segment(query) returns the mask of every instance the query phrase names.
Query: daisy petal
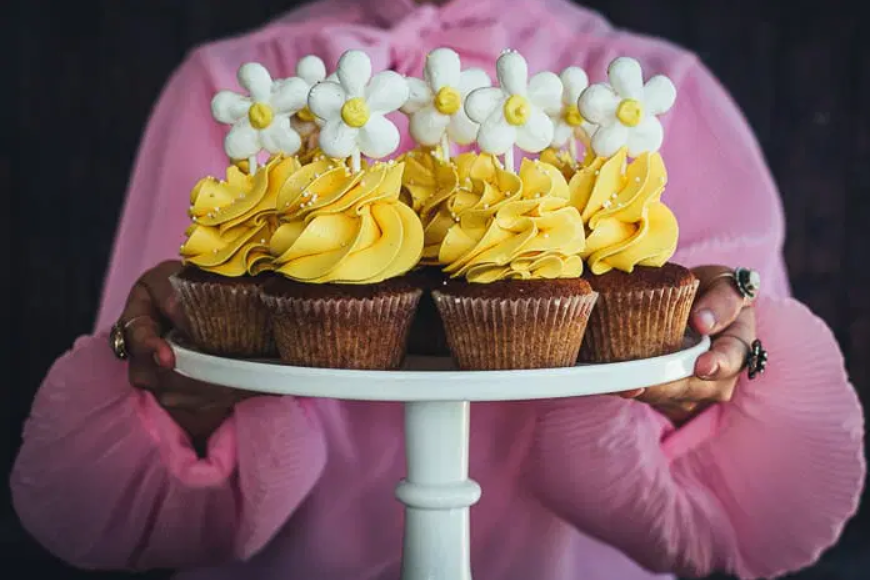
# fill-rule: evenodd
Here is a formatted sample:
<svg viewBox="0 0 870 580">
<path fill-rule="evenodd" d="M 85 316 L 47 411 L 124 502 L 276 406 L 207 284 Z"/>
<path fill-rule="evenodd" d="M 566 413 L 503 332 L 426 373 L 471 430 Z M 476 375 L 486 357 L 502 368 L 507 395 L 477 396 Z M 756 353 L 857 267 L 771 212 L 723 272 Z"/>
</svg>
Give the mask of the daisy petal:
<svg viewBox="0 0 870 580">
<path fill-rule="evenodd" d="M 247 115 L 252 103 L 250 99 L 240 95 L 231 91 L 224 90 L 217 93 L 212 100 L 211 105 L 212 114 L 218 122 L 229 124 L 235 123 Z"/>
<path fill-rule="evenodd" d="M 524 57 L 515 51 L 508 51 L 501 55 L 496 63 L 497 75 L 500 84 L 503 89 L 510 94 L 526 95 L 528 76 L 528 66 Z"/>
<path fill-rule="evenodd" d="M 257 154 L 260 150 L 260 145 L 257 131 L 246 120 L 234 125 L 225 138 L 224 144 L 226 153 L 231 159 L 239 160 L 248 158 Z"/>
<path fill-rule="evenodd" d="M 673 105 L 675 101 L 677 91 L 673 83 L 669 78 L 662 75 L 657 75 L 650 79 L 644 87 L 644 102 L 647 115 L 660 115 L 666 113 Z"/>
<path fill-rule="evenodd" d="M 390 121 L 383 116 L 378 114 L 373 114 L 368 121 L 359 131 L 359 135 L 358 142 L 361 153 L 371 158 L 381 158 L 386 156 L 393 152 L 398 147 L 400 139 L 400 135 L 396 126 Z"/>
<path fill-rule="evenodd" d="M 657 152 L 661 145 L 663 140 L 663 129 L 661 123 L 655 116 L 647 115 L 641 122 L 629 132 L 627 143 L 629 157 L 636 157 L 645 152 Z"/>
<path fill-rule="evenodd" d="M 471 120 L 480 123 L 489 118 L 494 111 L 500 107 L 505 99 L 505 93 L 499 88 L 487 87 L 474 90 L 468 95 L 465 104 L 465 112 Z"/>
<path fill-rule="evenodd" d="M 626 57 L 620 57 L 611 62 L 608 68 L 608 76 L 610 83 L 621 98 L 641 99 L 643 96 L 643 83 L 642 70 L 638 61 L 632 58 Z"/>
<path fill-rule="evenodd" d="M 503 154 L 514 145 L 517 135 L 515 126 L 508 124 L 504 117 L 503 111 L 500 107 L 490 115 L 480 127 L 478 134 L 478 144 L 481 151 L 497 155 Z"/>
<path fill-rule="evenodd" d="M 346 94 L 341 85 L 328 81 L 324 81 L 314 86 L 310 91 L 308 97 L 308 105 L 311 111 L 318 117 L 327 120 L 340 119 L 341 110 L 347 98 Z"/>
<path fill-rule="evenodd" d="M 308 83 L 300 78 L 294 77 L 274 83 L 270 100 L 270 103 L 277 113 L 282 114 L 294 114 L 302 109 L 306 106 L 309 89 Z"/>
<path fill-rule="evenodd" d="M 536 153 L 541 151 L 547 147 L 553 140 L 554 129 L 552 120 L 540 109 L 532 106 L 529 120 L 524 125 L 516 127 L 516 143 L 519 148 L 530 153 Z"/>
<path fill-rule="evenodd" d="M 546 71 L 534 75 L 530 80 L 528 88 L 528 97 L 530 101 L 549 115 L 555 115 L 560 112 L 562 105 L 562 98 L 563 86 L 559 77 L 552 72 Z"/>
<path fill-rule="evenodd" d="M 239 68 L 238 75 L 238 81 L 249 93 L 254 102 L 267 102 L 272 88 L 272 79 L 269 73 L 265 67 L 258 63 L 246 63 Z"/>
<path fill-rule="evenodd" d="M 426 81 L 432 88 L 436 92 L 445 86 L 455 87 L 459 84 L 460 78 L 460 57 L 454 50 L 447 48 L 439 48 L 432 51 L 427 55 L 426 62 L 424 69 L 424 77 Z"/>
<path fill-rule="evenodd" d="M 588 86 L 588 77 L 585 71 L 581 67 L 571 66 L 563 70 L 560 76 L 564 88 L 563 95 L 564 104 L 575 105 L 581 94 Z"/>
<path fill-rule="evenodd" d="M 595 153 L 600 157 L 608 157 L 614 154 L 621 148 L 626 146 L 629 135 L 629 129 L 620 123 L 611 124 L 613 125 L 598 128 L 592 138 L 591 145 Z"/>
<path fill-rule="evenodd" d="M 372 68 L 370 59 L 364 52 L 357 50 L 349 50 L 340 57 L 336 71 L 340 82 L 347 92 L 350 98 L 359 97 L 364 95 L 365 87 L 372 75 Z"/>
<path fill-rule="evenodd" d="M 421 79 L 412 77 L 408 77 L 406 80 L 409 90 L 409 97 L 405 104 L 401 107 L 401 111 L 406 114 L 412 114 L 431 103 L 434 96 L 432 91 L 426 82 Z"/>
<path fill-rule="evenodd" d="M 374 75 L 365 90 L 366 101 L 371 113 L 384 114 L 392 112 L 398 109 L 409 99 L 409 88 L 406 79 L 394 71 L 384 71 Z"/>
<path fill-rule="evenodd" d="M 261 143 L 265 149 L 271 153 L 284 153 L 288 155 L 293 155 L 298 151 L 301 145 L 301 140 L 299 135 L 291 126 L 290 120 L 289 116 L 281 116 L 275 118 L 271 124 L 265 129 L 260 132 L 259 137 Z"/>
<path fill-rule="evenodd" d="M 411 116 L 409 129 L 412 136 L 416 142 L 422 145 L 438 145 L 451 118 L 437 111 L 434 106 L 429 105 Z"/>
<path fill-rule="evenodd" d="M 553 141 L 552 139 L 551 146 L 555 148 L 562 148 L 568 141 L 568 140 L 574 136 L 574 128 L 566 123 L 564 122 L 555 123 Z"/>
<path fill-rule="evenodd" d="M 308 55 L 298 61 L 296 67 L 296 76 L 301 78 L 311 86 L 326 79 L 326 68 L 324 63 L 319 57 L 312 55 Z"/>
<path fill-rule="evenodd" d="M 356 143 L 359 129 L 353 128 L 347 125 L 339 119 L 335 119 L 327 122 L 323 127 L 319 136 L 319 143 L 320 147 L 327 156 L 335 158 L 345 158 L 350 156 L 357 147 Z"/>
<path fill-rule="evenodd" d="M 597 125 L 606 126 L 612 124 L 616 121 L 616 111 L 620 101 L 619 96 L 614 92 L 612 88 L 604 84 L 595 84 L 583 91 L 578 101 L 578 108 L 583 118 Z"/>
<path fill-rule="evenodd" d="M 575 137 L 585 144 L 589 144 L 596 131 L 598 126 L 588 122 L 584 121 L 580 126 L 575 128 Z"/>
<path fill-rule="evenodd" d="M 470 68 L 461 72 L 459 83 L 457 88 L 462 96 L 466 96 L 472 91 L 477 88 L 490 87 L 492 82 L 488 74 L 480 68 Z"/>
<path fill-rule="evenodd" d="M 451 117 L 447 132 L 451 141 L 460 145 L 466 145 L 471 143 L 476 139 L 479 129 L 479 125 L 471 120 L 461 108 Z"/>
</svg>

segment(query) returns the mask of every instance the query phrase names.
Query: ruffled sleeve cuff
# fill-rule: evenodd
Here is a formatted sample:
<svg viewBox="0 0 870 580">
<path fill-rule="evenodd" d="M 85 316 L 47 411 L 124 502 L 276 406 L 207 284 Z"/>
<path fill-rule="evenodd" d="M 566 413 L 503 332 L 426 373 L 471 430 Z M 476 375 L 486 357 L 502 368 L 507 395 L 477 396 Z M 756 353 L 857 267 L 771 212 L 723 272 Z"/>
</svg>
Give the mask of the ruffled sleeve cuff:
<svg viewBox="0 0 870 580">
<path fill-rule="evenodd" d="M 709 409 L 690 423 L 664 436 L 663 451 L 674 467 L 692 472 L 716 495 L 733 527 L 739 552 L 731 558 L 734 573 L 743 578 L 772 577 L 810 565 L 837 540 L 846 522 L 856 511 L 865 476 L 863 449 L 864 420 L 858 398 L 848 379 L 840 351 L 830 328 L 795 299 L 759 299 L 756 305 L 759 336 L 771 358 L 765 373 L 752 381 L 741 379 L 732 401 Z"/>
</svg>

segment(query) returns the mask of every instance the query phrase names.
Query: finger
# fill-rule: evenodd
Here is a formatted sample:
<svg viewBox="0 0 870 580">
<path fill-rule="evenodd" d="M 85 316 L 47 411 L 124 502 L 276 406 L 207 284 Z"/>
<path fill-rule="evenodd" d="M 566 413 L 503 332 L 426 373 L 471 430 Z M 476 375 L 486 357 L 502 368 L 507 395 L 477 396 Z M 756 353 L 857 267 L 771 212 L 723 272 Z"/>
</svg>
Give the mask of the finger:
<svg viewBox="0 0 870 580">
<path fill-rule="evenodd" d="M 185 330 L 186 320 L 176 294 L 169 278 L 181 269 L 180 261 L 165 261 L 147 272 L 140 280 L 140 284 L 146 288 L 152 301 L 153 306 L 161 317 L 173 327 Z"/>
<path fill-rule="evenodd" d="M 696 273 L 701 281 L 701 293 L 696 300 L 692 311 L 691 322 L 694 329 L 704 335 L 715 334 L 731 324 L 735 319 L 745 304 L 744 298 L 740 294 L 731 279 L 727 277 L 712 278 L 716 277 L 709 269 L 698 269 Z M 718 275 L 723 272 L 723 268 L 718 268 Z M 705 281 L 713 279 L 710 283 Z"/>
<path fill-rule="evenodd" d="M 628 399 L 632 399 L 636 398 L 644 392 L 645 388 L 636 388 L 638 389 L 633 389 L 625 391 L 618 392 L 613 394 L 621 398 Z"/>
<path fill-rule="evenodd" d="M 128 368 L 128 380 L 133 387 L 144 390 L 153 391 L 158 389 L 160 381 L 157 368 L 154 364 L 144 360 L 131 359 Z"/>
<path fill-rule="evenodd" d="M 635 399 L 639 401 L 653 405 L 658 405 L 672 403 L 684 400 L 689 388 L 689 378 L 658 385 L 644 389 Z"/>
<path fill-rule="evenodd" d="M 725 401 L 730 400 L 733 393 L 734 378 L 721 381 L 706 381 L 693 377 L 648 388 L 636 399 L 657 407 L 661 406 L 678 405 L 683 406 L 688 403 L 695 403 L 699 404 Z"/>
<path fill-rule="evenodd" d="M 718 336 L 714 337 L 710 351 L 701 356 L 696 363 L 696 374 L 710 380 L 720 380 L 733 378 L 739 375 L 745 365 L 749 346 L 755 338 L 754 310 L 746 307 L 738 316 L 736 320 Z M 709 360 L 710 368 L 706 369 L 701 366 Z"/>
<path fill-rule="evenodd" d="M 175 393 L 185 400 L 197 399 L 204 404 L 220 404 L 230 406 L 238 399 L 238 390 L 189 378 L 174 371 L 163 371 L 161 374 L 163 390 L 168 393 Z"/>
</svg>

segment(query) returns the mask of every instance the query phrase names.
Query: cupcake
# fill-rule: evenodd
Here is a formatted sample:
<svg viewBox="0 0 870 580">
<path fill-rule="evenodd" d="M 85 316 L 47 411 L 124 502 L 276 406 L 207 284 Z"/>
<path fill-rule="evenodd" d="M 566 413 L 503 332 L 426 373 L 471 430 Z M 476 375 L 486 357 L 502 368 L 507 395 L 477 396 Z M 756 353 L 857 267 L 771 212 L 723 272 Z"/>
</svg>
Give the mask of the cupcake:
<svg viewBox="0 0 870 580">
<path fill-rule="evenodd" d="M 366 97 L 356 96 L 355 88 L 364 87 L 370 81 L 371 65 L 366 55 L 358 51 L 347 51 L 338 62 L 338 82 L 322 81 L 309 92 L 308 104 L 323 126 L 318 145 L 327 157 L 316 159 L 289 176 L 282 185 L 277 200 L 278 226 L 269 243 L 276 276 L 263 287 L 263 302 L 271 314 L 277 346 L 282 361 L 299 366 L 363 369 L 394 369 L 401 364 L 406 351 L 408 331 L 422 291 L 407 274 L 418 264 L 423 248 L 423 227 L 415 211 L 400 200 L 404 164 L 375 162 L 363 169 L 361 155 L 375 160 L 391 153 L 398 145 L 398 130 L 383 115 L 401 106 L 408 97 L 407 83 L 400 75 L 387 71 L 372 77 Z M 343 160 L 350 158 L 350 170 Z"/>
<path fill-rule="evenodd" d="M 581 276 L 583 265 L 580 255 L 584 247 L 583 225 L 578 211 L 569 205 L 567 184 L 558 169 L 537 161 L 525 160 L 518 175 L 497 167 L 495 185 L 473 178 L 471 191 L 462 191 L 460 203 L 448 204 L 457 213 L 440 246 L 439 261 L 452 279 L 432 294 L 444 324 L 449 346 L 459 368 L 469 370 L 521 369 L 571 366 L 575 364 L 588 319 L 597 297 Z"/>
<path fill-rule="evenodd" d="M 274 81 L 261 65 L 249 62 L 239 69 L 238 82 L 251 96 L 221 90 L 212 100 L 212 113 L 217 121 L 234 125 L 224 141 L 225 151 L 232 162 L 223 181 L 209 176 L 201 179 L 192 190 L 190 212 L 192 222 L 180 251 L 184 267 L 171 281 L 188 321 L 189 339 L 203 351 L 226 356 L 249 357 L 274 356 L 275 347 L 267 312 L 260 298 L 261 290 L 273 268 L 268 243 L 277 225 L 275 206 L 280 185 L 302 166 L 293 155 L 300 150 L 301 138 L 291 126 L 291 118 L 305 107 L 306 83 L 298 78 Z M 260 167 L 258 157 L 264 149 L 271 154 L 269 161 Z"/>
<path fill-rule="evenodd" d="M 602 363 L 654 357 L 682 349 L 690 311 L 699 283 L 687 268 L 668 262 L 676 250 L 679 231 L 677 219 L 661 199 L 667 180 L 665 165 L 658 151 L 662 140 L 662 128 L 656 116 L 672 107 L 675 97 L 674 85 L 664 76 L 653 77 L 644 85 L 639 64 L 632 59 L 618 58 L 610 65 L 608 72 L 611 82 L 622 90 L 641 86 L 644 100 L 621 94 L 609 84 L 594 85 L 582 93 L 578 103 L 582 115 L 599 125 L 591 141 L 594 157 L 578 170 L 569 183 L 571 204 L 580 210 L 587 232 L 583 256 L 588 268 L 584 276 L 600 297 L 592 314 L 580 358 L 584 362 Z"/>
<path fill-rule="evenodd" d="M 491 88 L 488 79 L 466 95 L 454 88 L 462 76 L 458 58 L 450 51 L 434 51 L 427 59 L 427 92 L 433 99 L 427 122 L 411 118 L 411 126 L 426 129 L 420 144 L 441 143 L 441 158 L 451 171 L 434 164 L 428 188 L 418 205 L 425 232 L 424 264 L 437 264 L 450 279 L 432 291 L 451 352 L 459 368 L 470 370 L 535 368 L 575 365 L 588 317 L 597 296 L 580 276 L 583 268 L 584 228 L 578 209 L 570 206 L 568 184 L 558 168 L 536 161 L 524 161 L 518 174 L 514 171 L 513 148 L 515 144 L 527 152 L 539 152 L 553 143 L 554 125 L 547 113 L 557 107 L 564 91 L 559 77 L 551 73 L 540 73 L 527 82 L 527 64 L 514 50 L 503 53 L 496 65 L 501 88 Z M 450 161 L 451 136 L 448 129 L 457 120 L 439 109 L 440 94 L 451 91 L 462 97 L 451 101 L 464 109 L 463 122 L 477 123 L 476 138 L 481 154 L 465 153 Z M 504 165 L 498 160 L 497 155 L 505 155 Z"/>
<path fill-rule="evenodd" d="M 275 350 L 268 315 L 260 299 L 260 291 L 272 268 L 269 241 L 276 227 L 275 202 L 277 195 L 276 182 L 281 183 L 284 175 L 298 169 L 298 160 L 277 156 L 253 176 L 234 166 L 228 168 L 226 180 L 220 181 L 210 177 L 202 179 L 192 190 L 190 212 L 193 222 L 186 232 L 187 238 L 180 250 L 185 267 L 170 280 L 175 290 L 188 322 L 189 339 L 201 350 L 218 355 L 242 357 L 266 357 L 274 355 Z"/>
</svg>

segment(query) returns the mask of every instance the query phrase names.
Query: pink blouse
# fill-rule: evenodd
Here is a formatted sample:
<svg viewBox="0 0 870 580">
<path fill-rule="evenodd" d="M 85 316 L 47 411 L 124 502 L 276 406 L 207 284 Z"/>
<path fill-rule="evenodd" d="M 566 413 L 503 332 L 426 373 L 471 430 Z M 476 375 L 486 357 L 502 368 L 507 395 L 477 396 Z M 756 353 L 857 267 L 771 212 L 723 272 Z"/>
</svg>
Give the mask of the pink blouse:
<svg viewBox="0 0 870 580">
<path fill-rule="evenodd" d="M 194 50 L 168 82 L 145 132 L 114 248 L 95 334 L 81 338 L 50 369 L 36 397 L 11 482 L 15 506 L 24 525 L 46 548 L 72 564 L 86 568 L 178 568 L 181 580 L 259 579 L 394 580 L 399 576 L 402 510 L 392 491 L 404 472 L 401 405 L 285 397 L 248 399 L 211 437 L 206 458 L 198 459 L 186 435 L 151 398 L 128 384 L 125 364 L 114 359 L 105 343 L 105 331 L 118 316 L 134 279 L 159 261 L 176 257 L 187 222 L 188 191 L 199 177 L 224 171 L 223 128 L 212 120 L 208 104 L 217 88 L 236 88 L 235 73 L 241 62 L 260 61 L 278 76 L 290 76 L 301 55 L 316 53 L 331 67 L 346 48 L 365 48 L 377 69 L 390 68 L 419 77 L 426 52 L 441 45 L 456 48 L 466 65 L 482 66 L 492 74 L 495 58 L 507 46 L 526 55 L 532 72 L 581 65 L 594 81 L 603 80 L 607 63 L 619 54 L 638 58 L 647 72 L 669 74 L 680 90 L 675 108 L 665 116 L 664 156 L 671 180 L 663 199 L 674 209 L 682 229 L 676 261 L 688 266 L 710 263 L 749 266 L 762 272 L 765 294 L 757 301 L 758 331 L 772 357 L 767 374 L 752 382 L 741 381 L 732 402 L 712 407 L 678 430 L 648 405 L 606 396 L 527 403 L 474 404 L 472 412 L 470 472 L 485 492 L 471 512 L 471 559 L 477 580 L 642 580 L 674 573 L 692 577 L 723 569 L 744 578 L 770 577 L 807 566 L 832 544 L 855 511 L 864 480 L 862 413 L 831 330 L 804 306 L 791 298 L 781 254 L 785 226 L 779 197 L 756 140 L 731 98 L 695 55 L 667 42 L 615 29 L 600 16 L 562 0 L 456 0 L 441 8 L 402 0 L 325 0 L 297 11 L 258 30 Z"/>
</svg>

